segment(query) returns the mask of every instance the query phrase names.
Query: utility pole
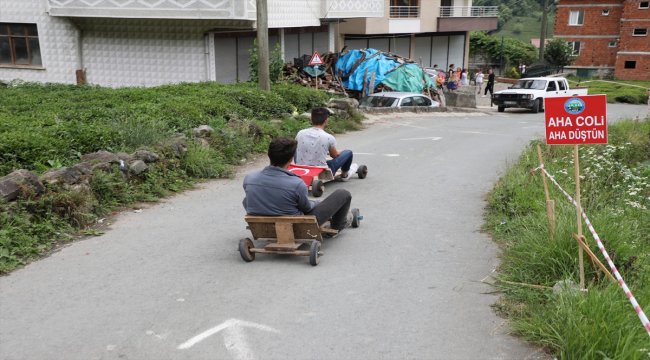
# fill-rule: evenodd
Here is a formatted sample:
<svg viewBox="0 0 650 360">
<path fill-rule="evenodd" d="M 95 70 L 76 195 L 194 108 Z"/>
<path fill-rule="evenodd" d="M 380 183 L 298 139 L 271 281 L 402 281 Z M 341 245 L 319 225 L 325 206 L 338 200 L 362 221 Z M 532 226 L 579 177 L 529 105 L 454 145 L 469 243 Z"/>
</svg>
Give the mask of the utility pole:
<svg viewBox="0 0 650 360">
<path fill-rule="evenodd" d="M 270 81 L 269 58 L 268 18 L 267 0 L 256 0 L 257 20 L 257 37 L 258 69 L 258 80 L 259 88 L 264 91 L 270 91 Z"/>
<path fill-rule="evenodd" d="M 540 61 L 544 61 L 544 54 L 546 35 L 547 27 L 548 5 L 548 0 L 544 0 L 543 7 L 541 30 L 540 38 L 539 59 Z"/>
</svg>

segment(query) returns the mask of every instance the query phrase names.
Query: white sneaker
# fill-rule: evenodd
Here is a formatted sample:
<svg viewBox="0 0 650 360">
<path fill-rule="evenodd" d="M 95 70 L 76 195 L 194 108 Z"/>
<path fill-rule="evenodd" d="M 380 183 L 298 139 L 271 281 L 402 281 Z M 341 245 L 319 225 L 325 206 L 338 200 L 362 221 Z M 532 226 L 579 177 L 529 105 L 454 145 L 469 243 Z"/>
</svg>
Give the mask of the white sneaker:
<svg viewBox="0 0 650 360">
<path fill-rule="evenodd" d="M 358 165 L 356 163 L 352 163 L 354 164 L 351 164 L 350 168 L 347 173 L 346 176 L 341 176 L 341 180 L 344 181 L 348 181 L 352 176 L 352 175 L 356 173 L 358 169 Z"/>
</svg>

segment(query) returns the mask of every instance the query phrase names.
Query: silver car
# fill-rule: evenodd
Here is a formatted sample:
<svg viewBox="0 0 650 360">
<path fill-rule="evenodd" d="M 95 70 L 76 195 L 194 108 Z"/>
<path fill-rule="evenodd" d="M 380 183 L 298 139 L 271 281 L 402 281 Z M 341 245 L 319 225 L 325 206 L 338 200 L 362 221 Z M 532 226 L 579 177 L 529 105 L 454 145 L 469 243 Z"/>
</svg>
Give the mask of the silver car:
<svg viewBox="0 0 650 360">
<path fill-rule="evenodd" d="M 405 92 L 378 92 L 380 93 L 375 93 L 361 99 L 359 105 L 360 107 L 375 108 L 397 108 L 420 107 L 428 107 L 433 108 L 438 107 L 441 105 L 424 94 Z"/>
</svg>

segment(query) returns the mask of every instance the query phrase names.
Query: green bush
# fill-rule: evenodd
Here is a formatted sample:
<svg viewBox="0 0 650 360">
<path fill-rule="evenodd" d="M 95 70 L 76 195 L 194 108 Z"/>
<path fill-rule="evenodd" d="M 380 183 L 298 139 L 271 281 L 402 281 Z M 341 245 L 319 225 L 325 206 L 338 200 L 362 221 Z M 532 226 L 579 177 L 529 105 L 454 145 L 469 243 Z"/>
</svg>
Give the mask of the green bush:
<svg viewBox="0 0 650 360">
<path fill-rule="evenodd" d="M 202 179 L 232 176 L 233 167 L 254 153 L 265 152 L 271 139 L 278 136 L 295 136 L 297 131 L 310 125 L 308 119 L 295 115 L 325 104 L 330 95 L 315 90 L 288 84 L 274 84 L 271 92 L 262 92 L 252 83 L 232 85 L 205 83 L 169 85 L 152 88 L 128 88 L 114 89 L 89 86 L 82 87 L 65 85 L 24 83 L 0 88 L 0 177 L 20 168 L 41 172 L 78 163 L 82 155 L 100 150 L 116 152 L 132 152 L 141 148 L 151 148 L 162 155 L 162 160 L 150 164 L 147 170 L 139 176 L 124 175 L 115 164 L 107 171 L 95 171 L 86 186 L 78 185 L 74 191 L 64 186 L 49 186 L 45 195 L 24 194 L 13 203 L 0 203 L 0 275 L 44 254 L 56 244 L 73 239 L 75 234 L 111 211 L 136 202 L 154 201 L 171 193 L 187 189 Z M 211 136 L 200 144 L 191 140 L 184 140 L 188 145 L 187 152 L 179 158 L 170 148 L 179 137 L 192 137 L 192 128 L 205 124 L 215 129 Z M 331 131 L 338 132 L 359 128 L 360 115 L 352 113 L 331 117 Z"/>
</svg>

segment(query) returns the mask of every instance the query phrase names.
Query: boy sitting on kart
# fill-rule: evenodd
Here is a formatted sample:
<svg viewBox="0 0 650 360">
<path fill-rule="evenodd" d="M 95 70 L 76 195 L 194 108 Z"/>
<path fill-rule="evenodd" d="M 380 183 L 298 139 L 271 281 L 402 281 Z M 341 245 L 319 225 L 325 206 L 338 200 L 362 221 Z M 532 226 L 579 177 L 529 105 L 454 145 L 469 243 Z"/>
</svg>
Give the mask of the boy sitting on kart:
<svg viewBox="0 0 650 360">
<path fill-rule="evenodd" d="M 353 154 L 351 150 L 344 150 L 340 152 L 336 149 L 336 142 L 335 138 L 324 130 L 327 124 L 329 112 L 326 108 L 314 108 L 311 113 L 311 119 L 312 127 L 299 131 L 296 137 L 298 144 L 295 156 L 295 162 L 297 165 L 320 166 L 328 166 L 334 176 L 339 169 L 342 171 L 340 177 L 341 181 L 346 181 L 357 171 L 357 165 L 352 163 L 353 158 Z M 333 159 L 327 160 L 328 155 Z"/>
<path fill-rule="evenodd" d="M 309 201 L 307 187 L 300 177 L 287 170 L 292 161 L 297 145 L 295 140 L 288 138 L 275 138 L 270 143 L 268 153 L 270 164 L 261 171 L 254 172 L 246 175 L 243 185 L 246 195 L 243 201 L 244 208 L 249 215 L 273 216 L 294 215 L 315 215 L 319 226 L 330 220 L 330 227 L 339 231 L 349 226 L 353 219 L 348 215 L 352 196 L 347 190 L 338 189 L 322 201 L 318 202 Z"/>
</svg>

